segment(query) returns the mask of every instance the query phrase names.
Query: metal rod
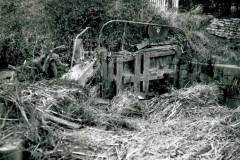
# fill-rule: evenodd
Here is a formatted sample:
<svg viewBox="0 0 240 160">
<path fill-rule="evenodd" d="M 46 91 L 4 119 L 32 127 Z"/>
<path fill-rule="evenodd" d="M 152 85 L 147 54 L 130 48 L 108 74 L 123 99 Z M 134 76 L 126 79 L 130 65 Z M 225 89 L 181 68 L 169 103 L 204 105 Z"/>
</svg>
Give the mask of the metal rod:
<svg viewBox="0 0 240 160">
<path fill-rule="evenodd" d="M 100 31 L 99 37 L 98 40 L 98 46 L 101 47 L 102 42 L 101 42 L 103 34 L 103 32 L 106 26 L 112 23 L 119 22 L 121 23 L 134 24 L 146 25 L 155 26 L 164 27 L 176 30 L 177 31 L 178 31 L 185 36 L 185 37 L 187 41 L 187 37 L 185 33 L 182 29 L 179 28 L 166 25 L 162 25 L 154 23 L 140 22 L 131 21 L 125 20 L 112 20 L 110 21 L 109 21 L 104 24 L 103 25 Z"/>
</svg>

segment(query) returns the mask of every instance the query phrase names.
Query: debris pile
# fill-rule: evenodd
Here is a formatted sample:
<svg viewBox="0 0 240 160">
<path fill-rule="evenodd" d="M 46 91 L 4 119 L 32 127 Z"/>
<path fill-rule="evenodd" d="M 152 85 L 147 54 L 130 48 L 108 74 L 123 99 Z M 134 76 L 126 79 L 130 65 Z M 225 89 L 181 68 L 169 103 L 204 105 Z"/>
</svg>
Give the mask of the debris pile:
<svg viewBox="0 0 240 160">
<path fill-rule="evenodd" d="M 225 118 L 228 117 L 232 117 L 233 113 L 238 113 L 238 111 L 229 109 L 218 105 L 218 96 L 219 92 L 216 85 L 197 85 L 186 89 L 183 89 L 166 94 L 152 100 L 148 103 L 149 115 L 148 123 L 143 126 L 141 131 L 129 136 L 127 140 L 122 139 L 122 141 L 118 147 L 119 151 L 116 151 L 116 155 L 122 159 L 132 160 L 137 159 L 149 159 L 153 160 L 158 159 L 214 159 L 230 159 L 234 160 L 240 158 L 238 153 L 239 147 L 237 144 L 238 139 L 239 127 L 233 127 L 234 125 Z M 234 122 L 236 124 L 239 126 L 239 122 Z"/>
<path fill-rule="evenodd" d="M 150 109 L 150 113 L 155 113 L 162 114 L 161 117 L 164 117 L 166 121 L 177 117 L 192 117 L 196 118 L 197 117 L 202 116 L 202 114 L 209 114 L 209 117 L 211 113 L 214 117 L 215 115 L 216 114 L 211 112 L 213 111 L 215 112 L 219 109 L 223 109 L 222 107 L 220 108 L 214 106 L 218 106 L 218 100 L 221 95 L 220 91 L 216 85 L 196 85 L 196 86 L 189 88 L 185 88 L 178 90 L 175 91 L 171 93 L 165 94 L 151 100 L 148 107 Z M 211 108 L 214 107 L 214 109 Z"/>
<path fill-rule="evenodd" d="M 94 68 L 94 66 L 96 62 L 95 58 L 94 60 L 91 61 L 87 61 L 81 64 L 81 63 L 76 65 L 70 69 L 70 71 L 62 76 L 62 79 L 70 80 L 74 81 L 78 81 L 79 84 L 83 86 L 87 85 L 86 84 L 89 80 L 90 79 L 94 77 L 94 73 L 95 74 L 97 69 Z"/>
<path fill-rule="evenodd" d="M 65 82 L 55 81 L 41 81 L 35 84 L 23 83 L 16 84 L 10 83 L 2 84 L 0 87 L 1 88 L 0 93 L 1 115 L 0 119 L 1 125 L 1 129 L 0 133 L 2 138 L 1 141 L 2 145 L 7 145 L 13 141 L 22 141 L 20 146 L 29 151 L 34 158 L 42 158 L 47 155 L 47 151 L 53 149 L 61 138 L 60 132 L 58 132 L 64 128 L 75 129 L 81 128 L 81 120 L 75 115 L 76 107 L 70 106 L 75 103 L 78 104 L 87 100 L 87 92 L 82 88 L 76 84 L 66 84 Z"/>
<path fill-rule="evenodd" d="M 139 100 L 139 96 L 136 95 L 131 92 L 126 91 L 118 95 L 112 100 L 111 107 L 111 112 L 116 113 L 123 116 L 134 117 L 146 117 L 147 115 L 147 107 L 145 102 Z"/>
<path fill-rule="evenodd" d="M 0 124 L 1 129 L 0 132 L 1 138 L 0 151 L 2 146 L 4 147 L 12 143 L 12 141 L 21 141 L 21 145 L 18 146 L 31 153 L 32 158 L 44 158 L 50 159 L 54 157 L 64 157 L 71 153 L 66 151 L 66 143 L 72 140 L 70 139 L 64 139 L 64 132 L 70 131 L 72 132 L 88 126 L 96 127 L 100 127 L 106 130 L 114 130 L 123 128 L 127 130 L 134 130 L 136 129 L 133 122 L 131 122 L 126 119 L 122 119 L 120 115 L 111 113 L 109 109 L 109 102 L 100 103 L 99 100 L 90 97 L 88 91 L 79 84 L 78 83 L 61 80 L 55 80 L 51 81 L 40 81 L 34 84 L 26 83 L 6 83 L 0 85 L 0 107 L 1 111 Z M 74 144 L 73 143 L 67 149 L 71 148 Z M 65 152 L 60 152 L 63 148 Z"/>
<path fill-rule="evenodd" d="M 77 142 L 81 141 L 81 144 L 77 144 L 72 153 L 76 157 L 84 159 L 111 159 L 142 160 L 147 159 L 151 160 L 160 159 L 207 159 L 227 159 L 234 160 L 240 158 L 238 153 L 239 149 L 238 143 L 240 127 L 238 119 L 239 115 L 239 109 L 235 110 L 231 110 L 218 104 L 218 99 L 219 91 L 217 85 L 197 85 L 192 87 L 174 91 L 145 102 L 148 107 L 146 119 L 137 117 L 132 115 L 133 119 L 138 125 L 140 129 L 133 131 L 122 130 L 106 131 L 101 129 L 91 128 L 87 127 L 78 132 L 66 134 Z M 131 111 L 135 109 L 134 104 L 139 102 L 134 94 L 128 93 L 124 93 L 115 97 L 112 103 L 112 112 L 122 114 L 123 111 Z M 86 146 L 92 149 L 84 150 L 78 146 Z"/>
<path fill-rule="evenodd" d="M 62 81 L 43 81 L 33 84 L 22 83 L 18 84 L 10 84 L 1 85 L 0 96 L 0 106 L 2 110 L 0 132 L 1 138 L 0 151 L 1 153 L 1 146 L 8 144 L 15 140 L 21 140 L 21 145 L 33 159 L 52 159 L 56 158 L 67 159 L 108 159 L 115 160 L 122 159 L 131 160 L 180 159 L 225 159 L 234 160 L 240 158 L 238 141 L 240 132 L 239 109 L 232 110 L 218 104 L 218 99 L 220 92 L 216 85 L 196 85 L 192 87 L 174 91 L 154 98 L 150 100 L 140 100 L 138 96 L 133 93 L 128 92 L 124 92 L 115 97 L 112 101 L 108 101 L 92 97 L 89 97 L 89 93 L 78 84 L 72 82 Z"/>
</svg>

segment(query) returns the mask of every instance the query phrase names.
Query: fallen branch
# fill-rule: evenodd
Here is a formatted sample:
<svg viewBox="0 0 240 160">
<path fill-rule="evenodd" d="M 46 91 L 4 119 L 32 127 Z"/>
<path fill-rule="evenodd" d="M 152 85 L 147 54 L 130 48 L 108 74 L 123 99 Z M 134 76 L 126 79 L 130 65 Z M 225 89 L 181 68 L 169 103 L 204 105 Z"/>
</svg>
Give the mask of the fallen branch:
<svg viewBox="0 0 240 160">
<path fill-rule="evenodd" d="M 4 118 L 0 118 L 0 121 L 19 121 L 19 119 L 12 119 Z"/>
<path fill-rule="evenodd" d="M 62 119 L 58 117 L 52 115 L 39 109 L 37 110 L 40 111 L 42 113 L 43 117 L 44 117 L 49 120 L 61 125 L 65 126 L 72 129 L 78 129 L 82 127 L 82 126 L 72 122 L 68 121 L 64 119 Z"/>
</svg>

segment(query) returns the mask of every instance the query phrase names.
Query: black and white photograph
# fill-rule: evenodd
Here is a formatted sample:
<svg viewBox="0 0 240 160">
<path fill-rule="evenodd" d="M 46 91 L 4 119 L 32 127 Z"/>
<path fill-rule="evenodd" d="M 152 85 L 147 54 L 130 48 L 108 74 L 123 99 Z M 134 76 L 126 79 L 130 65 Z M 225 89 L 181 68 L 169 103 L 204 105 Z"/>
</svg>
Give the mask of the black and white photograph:
<svg viewBox="0 0 240 160">
<path fill-rule="evenodd" d="M 240 160 L 240 0 L 0 0 L 0 160 Z"/>
</svg>

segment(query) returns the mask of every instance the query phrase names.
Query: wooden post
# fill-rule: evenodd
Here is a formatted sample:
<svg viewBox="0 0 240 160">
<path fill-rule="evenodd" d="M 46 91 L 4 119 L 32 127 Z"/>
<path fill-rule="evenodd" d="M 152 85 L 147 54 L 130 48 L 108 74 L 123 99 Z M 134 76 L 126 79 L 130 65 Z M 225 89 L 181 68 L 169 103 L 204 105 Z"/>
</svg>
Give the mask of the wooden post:
<svg viewBox="0 0 240 160">
<path fill-rule="evenodd" d="M 101 88 L 102 92 L 101 90 L 102 97 L 107 97 L 108 89 L 108 81 L 107 77 L 108 79 L 107 73 L 108 75 L 107 71 L 107 69 L 108 71 L 107 66 L 108 68 L 106 58 L 108 51 L 104 48 L 102 48 L 99 52 L 101 64 L 101 68 L 102 84 Z"/>
<path fill-rule="evenodd" d="M 143 83 L 143 87 L 145 94 L 147 94 L 149 90 L 149 73 L 150 59 L 149 53 L 145 53 L 144 56 L 144 67 L 143 76 L 144 80 Z"/>
<path fill-rule="evenodd" d="M 139 55 L 136 55 L 135 59 L 134 70 L 134 91 L 138 93 L 140 92 L 140 76 L 141 72 L 140 74 L 141 66 L 141 54 L 137 54 Z"/>
<path fill-rule="evenodd" d="M 117 95 L 122 89 L 122 81 L 123 67 L 123 63 L 122 58 L 117 58 L 117 63 L 116 61 L 117 68 L 116 84 L 117 82 L 116 86 L 117 84 Z"/>
</svg>

